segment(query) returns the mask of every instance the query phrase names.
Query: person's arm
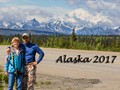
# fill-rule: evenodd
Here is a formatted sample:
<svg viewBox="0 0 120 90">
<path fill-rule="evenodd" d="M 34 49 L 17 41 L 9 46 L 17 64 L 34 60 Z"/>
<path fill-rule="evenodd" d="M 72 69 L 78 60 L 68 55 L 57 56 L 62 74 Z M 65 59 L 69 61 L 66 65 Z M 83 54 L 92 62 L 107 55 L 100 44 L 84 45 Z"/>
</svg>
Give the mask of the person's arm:
<svg viewBox="0 0 120 90">
<path fill-rule="evenodd" d="M 11 47 L 9 45 L 9 48 L 8 46 L 6 50 L 7 54 L 8 55 L 9 55 L 11 51 L 10 49 Z"/>
<path fill-rule="evenodd" d="M 8 71 L 9 61 L 8 63 L 9 56 L 7 55 L 5 59 L 4 69 L 5 73 L 5 75 L 8 75 Z"/>
<path fill-rule="evenodd" d="M 23 50 L 23 64 L 25 64 L 25 45 L 22 43 L 21 42 L 19 47 Z"/>
<path fill-rule="evenodd" d="M 6 55 L 4 67 L 5 75 L 8 76 L 8 71 L 9 61 L 8 63 L 10 53 L 11 51 L 11 47 L 9 47 L 11 46 L 7 47 L 6 51 L 7 53 L 7 57 Z"/>
<path fill-rule="evenodd" d="M 39 55 L 38 60 L 37 58 L 36 64 L 40 63 L 44 56 L 44 53 L 38 46 L 37 44 L 35 48 L 36 51 Z"/>
</svg>

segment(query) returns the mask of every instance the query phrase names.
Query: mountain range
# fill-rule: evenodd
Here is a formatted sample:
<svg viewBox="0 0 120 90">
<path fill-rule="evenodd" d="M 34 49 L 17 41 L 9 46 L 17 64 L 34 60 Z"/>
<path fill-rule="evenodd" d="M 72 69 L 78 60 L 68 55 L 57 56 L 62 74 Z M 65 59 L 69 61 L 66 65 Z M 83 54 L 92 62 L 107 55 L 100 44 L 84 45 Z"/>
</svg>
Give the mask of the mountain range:
<svg viewBox="0 0 120 90">
<path fill-rule="evenodd" d="M 29 20 L 25 22 L 4 22 L 0 21 L 0 28 L 1 28 L 0 30 L 4 30 L 4 31 L 7 30 L 11 31 L 14 33 L 13 31 L 15 31 L 15 30 L 18 31 L 19 34 L 20 32 L 25 30 L 26 32 L 29 31 L 36 31 L 38 32 L 33 34 L 42 34 L 39 32 L 43 32 L 58 33 L 70 35 L 71 34 L 73 29 L 75 29 L 75 33 L 78 35 L 120 35 L 120 27 L 109 27 L 93 26 L 82 26 L 77 23 L 76 24 L 71 22 L 66 21 L 65 23 L 65 21 L 55 20 L 51 20 L 48 22 L 43 22 L 41 23 L 36 20 L 37 19 L 31 19 L 33 20 Z M 2 31 L 1 32 L 0 34 L 7 34 Z M 15 33 L 16 34 L 17 32 Z"/>
</svg>

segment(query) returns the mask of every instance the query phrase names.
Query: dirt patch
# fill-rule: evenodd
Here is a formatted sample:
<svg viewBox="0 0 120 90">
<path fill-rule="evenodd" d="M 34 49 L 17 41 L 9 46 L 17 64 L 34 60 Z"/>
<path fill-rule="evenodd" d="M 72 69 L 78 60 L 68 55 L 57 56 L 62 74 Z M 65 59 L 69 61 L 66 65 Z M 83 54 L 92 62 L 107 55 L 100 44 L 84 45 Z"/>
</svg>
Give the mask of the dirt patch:
<svg viewBox="0 0 120 90">
<path fill-rule="evenodd" d="M 42 74 L 37 74 L 37 82 L 35 88 L 35 90 L 85 90 L 87 88 L 91 87 L 95 84 L 98 84 L 102 82 L 98 79 L 89 79 L 83 78 L 77 79 L 67 78 L 59 76 L 55 76 Z"/>
</svg>

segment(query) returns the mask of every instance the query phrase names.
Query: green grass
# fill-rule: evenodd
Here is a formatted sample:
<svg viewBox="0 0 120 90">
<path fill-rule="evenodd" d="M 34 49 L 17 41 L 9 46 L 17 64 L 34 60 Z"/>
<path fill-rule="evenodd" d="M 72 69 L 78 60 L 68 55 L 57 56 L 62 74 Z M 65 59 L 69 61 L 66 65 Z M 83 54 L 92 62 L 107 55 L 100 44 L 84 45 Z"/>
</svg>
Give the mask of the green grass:
<svg viewBox="0 0 120 90">
<path fill-rule="evenodd" d="M 0 90 L 4 90 L 3 86 L 0 86 Z"/>
<path fill-rule="evenodd" d="M 4 81 L 7 85 L 8 83 L 8 76 L 6 76 L 3 72 L 3 70 L 1 66 L 0 69 L 0 90 L 4 90 L 3 87 L 3 83 Z"/>
<path fill-rule="evenodd" d="M 4 72 L 3 71 L 0 67 L 0 72 Z"/>
<path fill-rule="evenodd" d="M 50 81 L 43 81 L 45 82 L 41 81 L 40 84 L 43 85 L 51 85 L 53 83 Z"/>
<path fill-rule="evenodd" d="M 3 68 L 4 67 L 0 66 L 0 72 L 3 72 Z"/>
</svg>

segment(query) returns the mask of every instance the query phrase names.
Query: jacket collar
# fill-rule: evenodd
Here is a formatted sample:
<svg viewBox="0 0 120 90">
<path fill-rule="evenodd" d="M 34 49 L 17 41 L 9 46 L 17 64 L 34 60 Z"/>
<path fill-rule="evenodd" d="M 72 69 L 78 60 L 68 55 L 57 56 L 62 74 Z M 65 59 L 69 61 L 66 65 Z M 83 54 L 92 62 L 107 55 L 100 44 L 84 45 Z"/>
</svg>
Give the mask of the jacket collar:
<svg viewBox="0 0 120 90">
<path fill-rule="evenodd" d="M 20 53 L 24 51 L 23 49 L 19 47 L 19 51 Z M 15 51 L 13 47 L 11 47 L 11 52 L 13 52 L 14 54 Z"/>
</svg>

